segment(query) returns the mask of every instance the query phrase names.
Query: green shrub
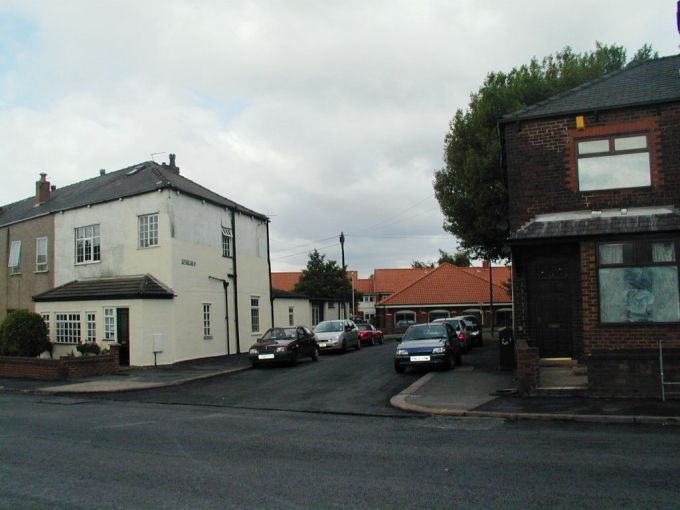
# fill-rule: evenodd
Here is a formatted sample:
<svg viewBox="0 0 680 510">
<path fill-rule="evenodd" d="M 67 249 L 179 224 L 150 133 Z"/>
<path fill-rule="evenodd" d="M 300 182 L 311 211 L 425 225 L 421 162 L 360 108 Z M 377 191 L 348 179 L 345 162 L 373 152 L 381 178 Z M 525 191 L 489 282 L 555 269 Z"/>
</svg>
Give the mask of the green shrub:
<svg viewBox="0 0 680 510">
<path fill-rule="evenodd" d="M 40 315 L 26 310 L 17 310 L 6 317 L 0 326 L 0 355 L 32 357 L 36 357 L 49 348 L 49 343 L 46 324 Z"/>
</svg>

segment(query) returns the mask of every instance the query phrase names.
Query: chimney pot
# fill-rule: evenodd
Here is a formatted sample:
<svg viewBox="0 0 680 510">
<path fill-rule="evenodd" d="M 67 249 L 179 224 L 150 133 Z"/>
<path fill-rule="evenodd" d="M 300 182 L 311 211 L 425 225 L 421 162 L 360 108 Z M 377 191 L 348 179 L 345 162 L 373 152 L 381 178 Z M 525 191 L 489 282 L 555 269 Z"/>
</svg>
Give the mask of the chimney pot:
<svg viewBox="0 0 680 510">
<path fill-rule="evenodd" d="M 55 191 L 57 188 L 57 186 L 55 185 L 51 185 L 50 188 L 51 191 Z"/>
<path fill-rule="evenodd" d="M 37 205 L 48 200 L 49 200 L 51 191 L 50 190 L 50 183 L 46 179 L 46 173 L 40 172 L 40 180 L 36 182 L 36 187 L 35 204 Z"/>
<path fill-rule="evenodd" d="M 99 171 L 99 175 L 102 176 L 106 174 L 106 170 L 103 168 L 102 167 Z"/>
<path fill-rule="evenodd" d="M 41 181 L 42 182 L 46 182 L 46 175 L 48 174 L 44 173 L 40 173 Z"/>
</svg>

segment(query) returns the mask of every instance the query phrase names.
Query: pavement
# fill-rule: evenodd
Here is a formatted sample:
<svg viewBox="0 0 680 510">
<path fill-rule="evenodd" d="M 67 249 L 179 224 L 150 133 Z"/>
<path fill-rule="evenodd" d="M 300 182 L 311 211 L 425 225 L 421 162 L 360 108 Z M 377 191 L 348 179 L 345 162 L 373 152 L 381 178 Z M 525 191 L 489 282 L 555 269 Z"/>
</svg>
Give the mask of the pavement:
<svg viewBox="0 0 680 510">
<path fill-rule="evenodd" d="M 512 371 L 498 370 L 498 346 L 492 339 L 463 357 L 463 364 L 450 371 L 423 371 L 420 379 L 389 400 L 392 406 L 407 411 L 421 414 L 501 418 L 511 420 L 538 420 L 601 423 L 632 423 L 680 425 L 680 400 L 605 399 L 580 396 L 556 396 L 520 397 L 514 392 L 515 385 Z M 249 369 L 250 365 L 246 355 L 241 354 L 160 367 L 124 368 L 117 374 L 58 382 L 0 378 L 0 392 L 14 392 L 57 395 L 125 392 L 180 385 L 185 383 Z"/>
</svg>

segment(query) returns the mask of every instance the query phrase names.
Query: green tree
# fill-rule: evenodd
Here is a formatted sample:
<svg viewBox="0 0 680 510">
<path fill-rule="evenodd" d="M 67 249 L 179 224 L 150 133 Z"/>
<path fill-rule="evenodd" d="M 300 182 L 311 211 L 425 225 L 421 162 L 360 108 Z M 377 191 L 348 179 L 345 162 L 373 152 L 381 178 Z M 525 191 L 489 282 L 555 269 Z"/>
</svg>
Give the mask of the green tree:
<svg viewBox="0 0 680 510">
<path fill-rule="evenodd" d="M 418 260 L 413 260 L 411 264 L 411 268 L 417 269 L 428 268 L 432 268 L 436 267 L 434 262 L 426 262 Z"/>
<path fill-rule="evenodd" d="M 447 253 L 446 251 L 439 249 L 440 256 L 437 262 L 438 266 L 444 263 L 449 263 L 455 265 L 459 267 L 471 267 L 470 252 L 467 250 L 460 250 L 453 254 Z"/>
<path fill-rule="evenodd" d="M 14 356 L 35 357 L 48 349 L 50 344 L 47 335 L 47 328 L 45 322 L 39 314 L 33 313 L 26 310 L 17 310 L 7 316 L 0 326 L 0 355 Z"/>
<path fill-rule="evenodd" d="M 298 282 L 294 287 L 294 291 L 312 298 L 328 298 L 340 300 L 344 297 L 347 301 L 351 300 L 352 292 L 351 283 L 345 270 L 338 265 L 335 260 L 328 260 L 315 249 L 314 251 L 309 254 L 309 258 L 306 269 L 302 271 L 302 274 Z"/>
<path fill-rule="evenodd" d="M 621 46 L 596 43 L 595 51 L 576 54 L 568 47 L 539 61 L 535 57 L 527 64 L 513 69 L 509 72 L 490 72 L 477 92 L 472 94 L 466 111 L 459 109 L 455 114 L 445 139 L 444 155 L 445 167 L 435 172 L 434 183 L 435 194 L 445 218 L 444 229 L 458 238 L 464 248 L 477 258 L 492 259 L 505 258 L 504 244 L 509 234 L 507 189 L 500 161 L 498 122 L 502 116 L 568 90 L 585 82 L 622 68 L 626 63 L 626 50 Z M 637 62 L 658 56 L 649 45 L 645 45 L 636 52 L 631 62 Z"/>
</svg>

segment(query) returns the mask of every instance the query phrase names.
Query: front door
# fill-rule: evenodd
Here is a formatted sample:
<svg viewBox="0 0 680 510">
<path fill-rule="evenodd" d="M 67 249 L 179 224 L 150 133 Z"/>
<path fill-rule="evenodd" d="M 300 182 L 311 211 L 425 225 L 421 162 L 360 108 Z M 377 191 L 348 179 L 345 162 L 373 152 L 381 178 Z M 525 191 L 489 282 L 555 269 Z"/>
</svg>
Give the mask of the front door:
<svg viewBox="0 0 680 510">
<path fill-rule="evenodd" d="M 130 341 L 129 334 L 129 308 L 117 308 L 117 342 L 121 345 L 119 363 L 122 366 L 129 366 L 130 362 L 129 354 L 130 355 L 129 343 Z"/>
<path fill-rule="evenodd" d="M 539 354 L 541 358 L 562 357 L 572 357 L 573 353 L 572 303 L 571 280 L 573 276 L 568 258 L 544 258 L 536 260 L 531 266 L 529 295 L 532 305 L 531 309 L 532 329 L 535 343 L 539 350 Z"/>
</svg>

